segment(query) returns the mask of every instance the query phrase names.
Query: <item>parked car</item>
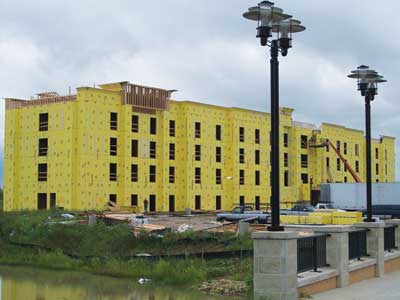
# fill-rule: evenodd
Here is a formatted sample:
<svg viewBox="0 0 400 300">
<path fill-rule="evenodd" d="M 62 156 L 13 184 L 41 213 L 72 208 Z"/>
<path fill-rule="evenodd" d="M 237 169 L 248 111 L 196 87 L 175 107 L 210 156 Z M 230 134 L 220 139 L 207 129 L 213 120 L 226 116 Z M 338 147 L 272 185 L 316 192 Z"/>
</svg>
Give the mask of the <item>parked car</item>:
<svg viewBox="0 0 400 300">
<path fill-rule="evenodd" d="M 288 210 L 281 210 L 281 215 L 307 215 L 311 212 L 315 212 L 316 210 L 313 206 L 309 205 L 305 205 L 297 204 L 292 209 Z"/>
<path fill-rule="evenodd" d="M 325 203 L 318 203 L 315 207 L 315 209 L 319 210 L 334 209 L 334 208 L 331 204 Z"/>
<path fill-rule="evenodd" d="M 222 222 L 226 221 L 231 222 L 238 222 L 244 220 L 249 220 L 250 223 L 254 223 L 267 224 L 268 220 L 269 220 L 270 214 L 259 210 L 255 210 L 250 206 L 237 206 L 229 213 L 218 213 L 217 216 L 217 221 Z"/>
</svg>

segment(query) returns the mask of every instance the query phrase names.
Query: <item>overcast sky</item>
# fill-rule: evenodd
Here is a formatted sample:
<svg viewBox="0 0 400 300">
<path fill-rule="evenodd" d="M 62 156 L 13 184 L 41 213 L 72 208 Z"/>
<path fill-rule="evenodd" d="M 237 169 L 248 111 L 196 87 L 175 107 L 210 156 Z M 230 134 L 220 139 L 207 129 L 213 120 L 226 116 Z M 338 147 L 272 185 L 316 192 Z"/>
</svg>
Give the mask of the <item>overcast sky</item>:
<svg viewBox="0 0 400 300">
<path fill-rule="evenodd" d="M 256 38 L 256 24 L 243 18 L 242 13 L 258 2 L 239 0 L 154 0 L 150 1 L 126 0 L 84 0 L 80 1 L 50 0 L 0 0 L 0 97 L 15 97 L 28 98 L 38 92 L 51 91 L 67 94 L 69 88 L 126 80 L 142 84 L 180 91 L 173 96 L 178 100 L 190 100 L 221 105 L 242 107 L 269 112 L 269 59 L 268 48 L 262 48 Z M 295 108 L 295 120 L 317 123 L 328 122 L 364 129 L 364 104 L 356 89 L 355 82 L 346 78 L 347 74 L 360 64 L 367 64 L 385 76 L 389 82 L 381 86 L 380 93 L 372 107 L 373 133 L 376 137 L 382 134 L 398 137 L 400 133 L 400 110 L 396 88 L 400 83 L 398 72 L 400 68 L 400 21 L 397 16 L 400 6 L 399 0 L 374 1 L 370 0 L 281 0 L 274 3 L 301 21 L 308 30 L 296 35 L 289 56 L 280 60 L 281 105 Z M 1 120 L 0 135 L 4 135 L 4 105 L 1 105 L 0 116 Z M 1 160 L 3 156 L 3 138 L 0 142 Z M 400 170 L 397 163 L 397 175 Z"/>
</svg>

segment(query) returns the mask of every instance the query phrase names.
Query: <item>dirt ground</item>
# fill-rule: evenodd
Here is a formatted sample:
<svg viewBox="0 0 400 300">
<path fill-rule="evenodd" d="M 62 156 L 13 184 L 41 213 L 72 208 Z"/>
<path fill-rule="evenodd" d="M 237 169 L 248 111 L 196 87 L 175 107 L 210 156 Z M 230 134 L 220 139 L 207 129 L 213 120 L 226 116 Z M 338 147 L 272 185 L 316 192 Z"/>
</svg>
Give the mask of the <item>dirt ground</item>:
<svg viewBox="0 0 400 300">
<path fill-rule="evenodd" d="M 222 223 L 216 221 L 216 214 L 198 214 L 200 215 L 181 216 L 159 215 L 148 215 L 149 220 L 149 224 L 161 225 L 170 228 L 174 231 L 177 231 L 180 226 L 185 225 L 190 226 L 192 230 L 199 231 L 214 228 L 222 225 Z"/>
</svg>

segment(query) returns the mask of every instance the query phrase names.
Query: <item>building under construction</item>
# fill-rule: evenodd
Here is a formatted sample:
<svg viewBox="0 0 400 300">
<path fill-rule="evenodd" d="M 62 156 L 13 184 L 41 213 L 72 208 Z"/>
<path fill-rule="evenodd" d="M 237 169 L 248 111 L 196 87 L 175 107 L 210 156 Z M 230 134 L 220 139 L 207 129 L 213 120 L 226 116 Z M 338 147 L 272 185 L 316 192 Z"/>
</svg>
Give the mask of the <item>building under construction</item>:
<svg viewBox="0 0 400 300">
<path fill-rule="evenodd" d="M 108 201 L 114 202 L 121 206 L 136 206 L 142 209 L 146 199 L 151 211 L 182 211 L 188 208 L 195 210 L 229 210 L 236 204 L 253 204 L 257 207 L 270 202 L 270 114 L 239 108 L 230 108 L 186 101 L 175 101 L 170 99 L 172 91 L 121 82 L 101 85 L 97 88 L 87 87 L 78 88 L 76 95 L 60 96 L 55 93 L 43 93 L 33 100 L 6 99 L 5 158 L 5 192 L 4 207 L 5 211 L 45 209 L 60 207 L 70 210 L 104 209 Z M 281 108 L 281 202 L 318 201 L 320 184 L 327 182 L 356 182 L 365 180 L 365 141 L 363 131 L 325 123 L 320 126 L 294 121 L 292 117 L 293 109 Z M 372 141 L 373 157 L 373 180 L 377 182 L 392 182 L 395 178 L 395 138 L 383 136 Z"/>
</svg>

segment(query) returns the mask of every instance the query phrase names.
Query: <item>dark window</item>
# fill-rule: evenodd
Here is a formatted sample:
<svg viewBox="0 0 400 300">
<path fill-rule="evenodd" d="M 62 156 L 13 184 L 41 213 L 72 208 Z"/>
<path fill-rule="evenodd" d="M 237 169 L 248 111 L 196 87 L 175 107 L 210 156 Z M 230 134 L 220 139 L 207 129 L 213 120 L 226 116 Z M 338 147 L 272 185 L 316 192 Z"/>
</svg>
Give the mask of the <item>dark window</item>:
<svg viewBox="0 0 400 300">
<path fill-rule="evenodd" d="M 241 148 L 239 150 L 239 163 L 244 164 L 245 162 L 245 149 Z"/>
<path fill-rule="evenodd" d="M 302 154 L 301 157 L 301 167 L 304 168 L 308 168 L 308 155 L 306 155 Z"/>
<path fill-rule="evenodd" d="M 131 143 L 131 156 L 134 157 L 138 157 L 138 140 L 132 140 Z"/>
<path fill-rule="evenodd" d="M 139 132 L 139 116 L 135 115 L 132 115 L 132 132 L 136 132 L 135 133 Z"/>
<path fill-rule="evenodd" d="M 222 161 L 222 148 L 220 147 L 216 147 L 216 162 L 219 163 Z"/>
<path fill-rule="evenodd" d="M 379 150 L 377 147 L 375 150 L 375 158 L 378 159 L 379 159 Z"/>
<path fill-rule="evenodd" d="M 175 212 L 175 196 L 173 195 L 169 195 L 169 212 Z"/>
<path fill-rule="evenodd" d="M 150 158 L 155 159 L 157 155 L 156 156 L 157 151 L 157 147 L 156 142 L 152 141 L 150 143 Z"/>
<path fill-rule="evenodd" d="M 359 171 L 359 161 L 356 161 L 355 163 L 356 169 L 357 174 Z"/>
<path fill-rule="evenodd" d="M 41 156 L 47 156 L 48 154 L 48 139 L 46 138 L 42 138 L 40 139 L 39 140 L 39 144 L 38 155 Z"/>
<path fill-rule="evenodd" d="M 221 197 L 222 196 L 218 195 L 216 197 L 216 210 L 221 210 L 222 208 L 222 204 Z"/>
<path fill-rule="evenodd" d="M 340 152 L 341 148 L 341 144 L 340 141 L 337 141 L 336 143 L 336 147 L 339 152 Z"/>
<path fill-rule="evenodd" d="M 260 185 L 260 172 L 261 171 L 257 170 L 255 172 L 255 185 L 258 186 Z"/>
<path fill-rule="evenodd" d="M 340 171 L 341 169 L 341 162 L 339 158 L 337 160 L 337 171 Z"/>
<path fill-rule="evenodd" d="M 348 166 L 344 165 L 344 172 L 347 172 L 347 167 Z"/>
<path fill-rule="evenodd" d="M 222 174 L 221 169 L 216 169 L 216 184 L 219 185 L 222 183 Z"/>
<path fill-rule="evenodd" d="M 169 123 L 169 136 L 171 137 L 175 137 L 175 120 L 170 120 Z"/>
<path fill-rule="evenodd" d="M 131 167 L 131 182 L 138 182 L 138 165 L 136 164 L 132 164 Z"/>
<path fill-rule="evenodd" d="M 330 167 L 330 159 L 328 156 L 326 159 L 326 166 L 329 167 Z"/>
<path fill-rule="evenodd" d="M 109 194 L 109 202 L 112 202 L 116 204 L 117 202 L 117 195 L 115 194 Z"/>
<path fill-rule="evenodd" d="M 284 167 L 288 167 L 289 165 L 289 157 L 288 153 L 284 153 Z"/>
<path fill-rule="evenodd" d="M 48 131 L 48 113 L 40 113 L 39 116 L 39 131 Z"/>
<path fill-rule="evenodd" d="M 245 196 L 240 196 L 239 201 L 240 206 L 245 206 Z"/>
<path fill-rule="evenodd" d="M 308 147 L 308 137 L 304 135 L 301 135 L 301 148 L 303 149 L 307 149 Z"/>
<path fill-rule="evenodd" d="M 157 182 L 156 181 L 156 166 L 152 165 L 149 168 L 149 181 L 153 183 Z"/>
<path fill-rule="evenodd" d="M 150 134 L 155 135 L 157 132 L 157 119 L 152 117 L 151 119 L 150 117 Z"/>
<path fill-rule="evenodd" d="M 301 174 L 301 179 L 303 184 L 308 184 L 308 174 Z"/>
<path fill-rule="evenodd" d="M 376 183 L 379 183 L 379 179 L 376 179 Z"/>
<path fill-rule="evenodd" d="M 216 139 L 217 141 L 221 141 L 222 137 L 221 139 L 221 125 L 216 125 Z"/>
<path fill-rule="evenodd" d="M 239 183 L 240 185 L 244 185 L 245 183 L 245 170 L 240 170 L 239 173 Z"/>
<path fill-rule="evenodd" d="M 245 129 L 244 127 L 240 127 L 239 130 L 239 140 L 240 142 L 244 142 L 245 140 Z"/>
<path fill-rule="evenodd" d="M 357 144 L 355 144 L 355 155 L 358 156 L 359 156 L 359 145 Z"/>
<path fill-rule="evenodd" d="M 195 160 L 197 161 L 201 161 L 201 145 L 195 145 Z"/>
<path fill-rule="evenodd" d="M 117 130 L 118 128 L 118 114 L 114 112 L 111 112 L 110 115 L 110 129 L 113 130 Z"/>
<path fill-rule="evenodd" d="M 175 160 L 175 144 L 171 143 L 169 145 L 169 159 L 171 160 Z"/>
<path fill-rule="evenodd" d="M 56 193 L 50 193 L 50 207 L 51 209 L 55 209 L 56 207 Z"/>
<path fill-rule="evenodd" d="M 195 122 L 195 138 L 200 138 L 201 136 L 201 123 L 199 122 Z"/>
<path fill-rule="evenodd" d="M 289 143 L 288 137 L 288 133 L 284 133 L 284 147 L 288 147 Z"/>
<path fill-rule="evenodd" d="M 197 184 L 201 184 L 201 168 L 197 167 L 195 169 L 195 183 Z"/>
<path fill-rule="evenodd" d="M 347 144 L 348 143 L 344 142 L 343 147 L 344 154 L 347 155 Z"/>
<path fill-rule="evenodd" d="M 260 164 L 260 150 L 255 150 L 255 164 L 258 165 Z"/>
<path fill-rule="evenodd" d="M 169 183 L 175 183 L 175 167 L 171 166 L 170 168 L 169 166 Z"/>
<path fill-rule="evenodd" d="M 326 152 L 329 152 L 330 150 L 330 143 L 328 139 L 325 140 L 326 144 Z"/>
<path fill-rule="evenodd" d="M 287 187 L 289 186 L 289 173 L 290 172 L 286 171 L 284 173 L 284 186 Z"/>
<path fill-rule="evenodd" d="M 196 195 L 195 198 L 195 210 L 201 210 L 201 197 L 200 195 Z"/>
<path fill-rule="evenodd" d="M 40 210 L 46 210 L 47 208 L 47 194 L 45 193 L 38 193 L 37 196 L 37 208 Z"/>
<path fill-rule="evenodd" d="M 113 156 L 117 156 L 117 138 L 115 138 L 111 137 L 110 140 L 110 155 Z"/>
<path fill-rule="evenodd" d="M 260 144 L 260 131 L 259 129 L 255 129 L 255 142 L 256 144 Z"/>
<path fill-rule="evenodd" d="M 260 204 L 261 200 L 260 202 L 260 196 L 255 196 L 255 210 L 260 210 L 261 202 Z"/>
<path fill-rule="evenodd" d="M 156 210 L 156 195 L 150 195 L 149 200 L 150 198 L 150 212 L 155 212 Z"/>
<path fill-rule="evenodd" d="M 115 163 L 110 163 L 109 168 L 109 180 L 112 181 L 117 181 L 117 164 Z"/>
<path fill-rule="evenodd" d="M 379 175 L 379 164 L 376 164 L 376 175 Z"/>
<path fill-rule="evenodd" d="M 47 170 L 48 172 L 47 164 L 45 163 L 40 163 L 42 164 L 38 164 L 38 181 L 42 182 L 47 181 Z"/>
<path fill-rule="evenodd" d="M 348 182 L 348 178 L 346 177 L 344 177 L 344 182 L 347 183 Z"/>
<path fill-rule="evenodd" d="M 131 206 L 136 207 L 138 206 L 138 195 L 136 194 L 132 194 L 131 197 Z"/>
</svg>

